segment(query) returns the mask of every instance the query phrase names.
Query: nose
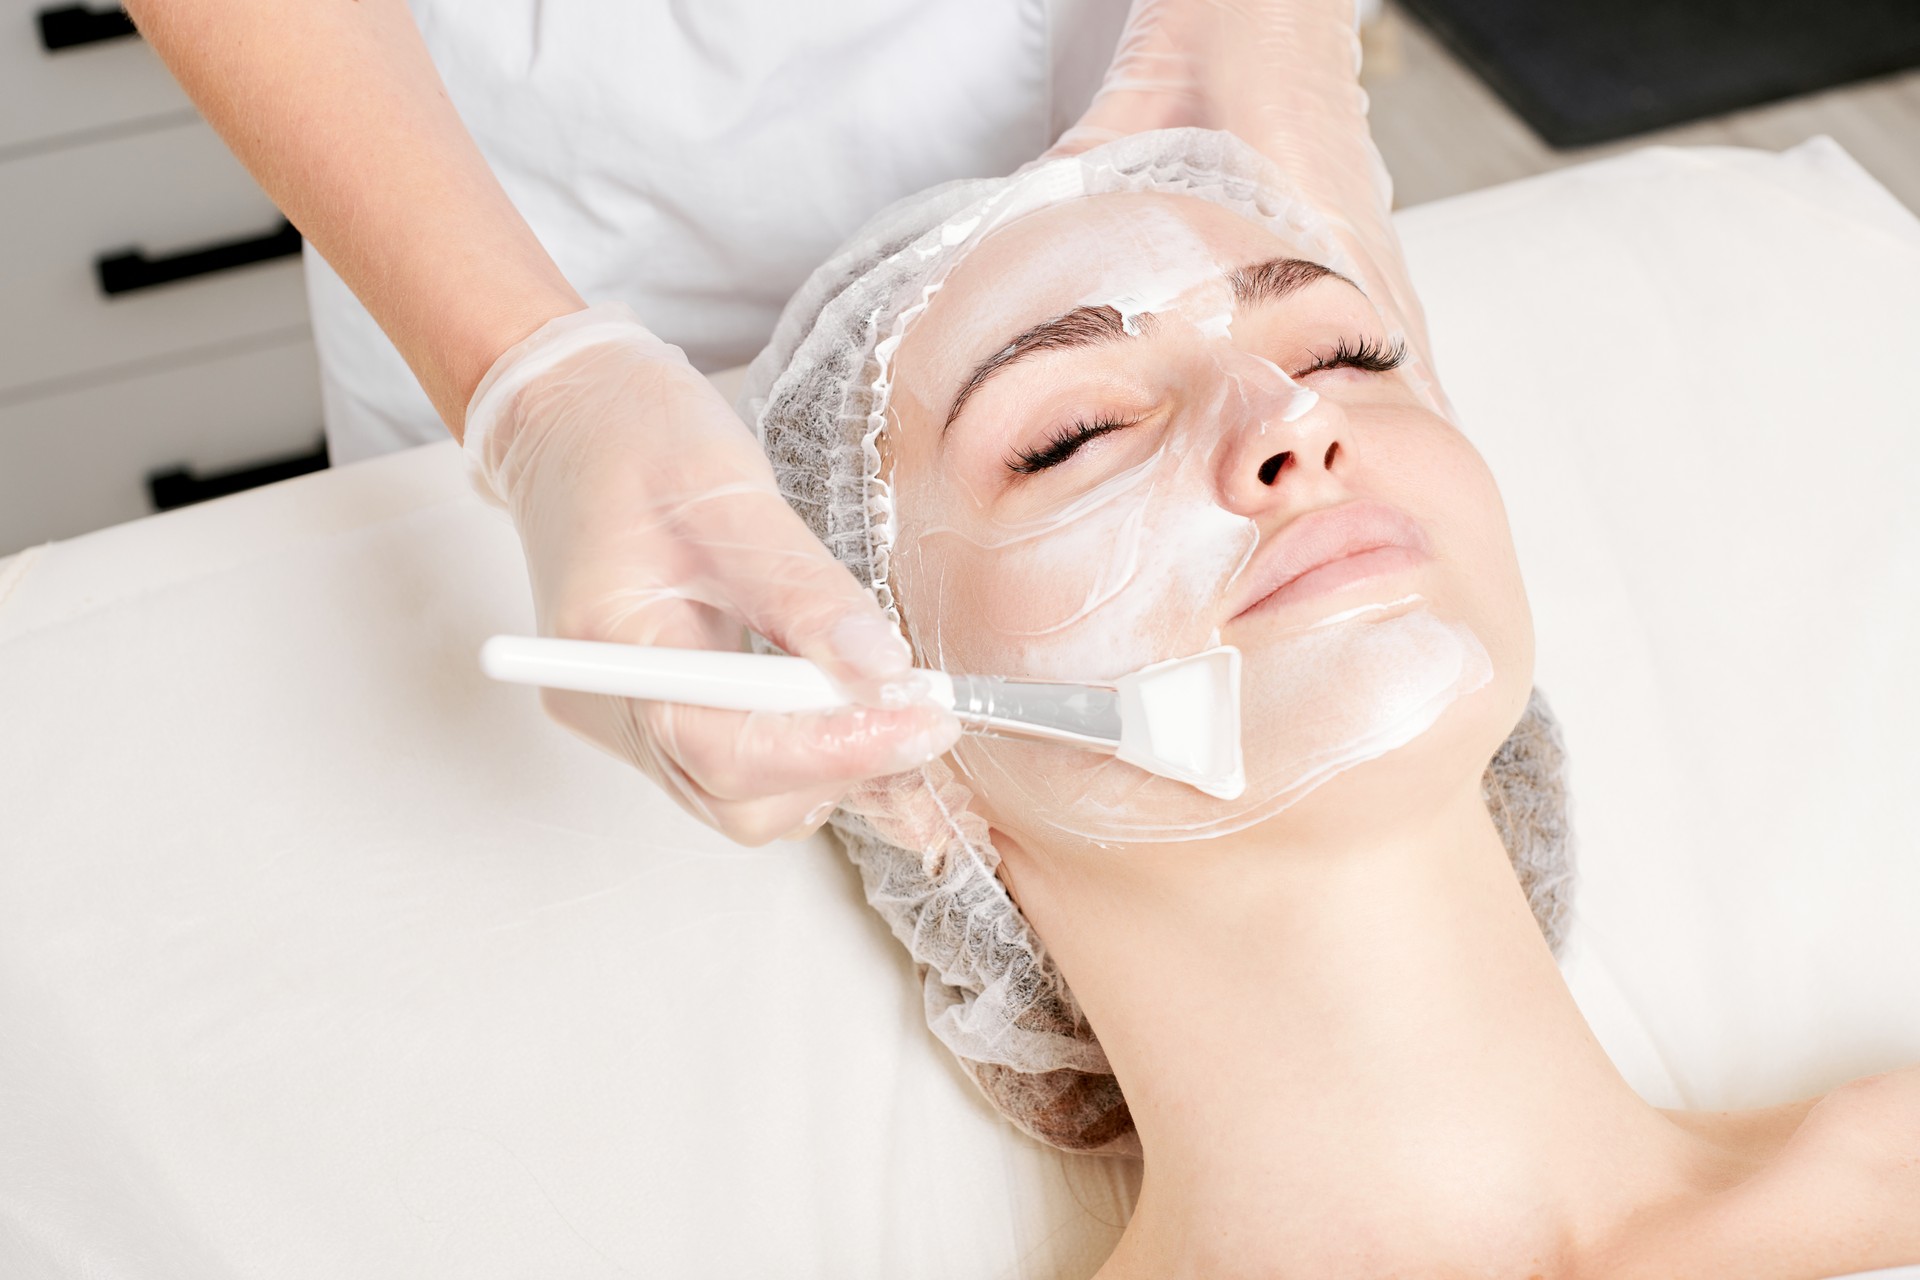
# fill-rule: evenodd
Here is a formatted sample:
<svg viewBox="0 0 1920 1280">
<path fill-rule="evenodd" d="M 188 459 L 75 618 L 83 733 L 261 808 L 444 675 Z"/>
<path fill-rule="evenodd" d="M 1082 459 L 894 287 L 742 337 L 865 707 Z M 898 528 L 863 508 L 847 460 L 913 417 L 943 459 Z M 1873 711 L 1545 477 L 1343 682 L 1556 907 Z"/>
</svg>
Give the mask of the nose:
<svg viewBox="0 0 1920 1280">
<path fill-rule="evenodd" d="M 1223 506 L 1248 517 L 1280 507 L 1320 506 L 1333 498 L 1347 460 L 1346 420 L 1338 404 L 1295 382 L 1270 361 L 1242 353 L 1244 357 L 1228 374 L 1220 412 L 1221 443 L 1217 480 Z"/>
</svg>

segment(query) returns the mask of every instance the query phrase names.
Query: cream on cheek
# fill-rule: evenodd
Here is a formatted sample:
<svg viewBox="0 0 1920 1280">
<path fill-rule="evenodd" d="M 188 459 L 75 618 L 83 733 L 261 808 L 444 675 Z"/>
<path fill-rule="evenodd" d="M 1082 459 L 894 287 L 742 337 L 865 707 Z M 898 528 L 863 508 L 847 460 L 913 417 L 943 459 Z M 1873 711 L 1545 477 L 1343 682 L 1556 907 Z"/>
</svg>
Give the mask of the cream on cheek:
<svg viewBox="0 0 1920 1280">
<path fill-rule="evenodd" d="M 1079 264 L 1094 281 L 1066 303 L 1115 307 L 1133 333 L 1152 315 L 1153 335 L 1132 340 L 1159 384 L 1168 422 L 1148 456 L 1107 475 L 1093 455 L 1079 469 L 992 481 L 943 466 L 929 447 L 897 470 L 892 582 L 924 662 L 953 671 L 1097 682 L 1220 643 L 1224 601 L 1262 541 L 1256 519 L 1229 508 L 1220 489 L 1221 451 L 1310 413 L 1317 398 L 1264 358 L 1233 346 L 1233 302 L 1219 262 L 1178 219 L 1149 227 L 1138 261 L 1112 254 Z M 1240 627 L 1245 674 L 1242 721 L 1249 787 L 1238 801 L 1222 801 L 1108 758 L 1064 747 L 969 737 L 954 752 L 962 773 L 1009 827 L 1115 844 L 1187 839 L 1243 829 L 1279 813 L 1330 777 L 1413 740 L 1456 699 L 1491 679 L 1491 662 L 1470 629 L 1438 618 L 1420 597 L 1403 595 L 1284 632 Z M 981 337 L 947 334 L 936 349 L 978 351 Z M 938 419 L 908 393 L 921 429 Z M 1022 502 L 1005 499 L 1008 485 L 1034 483 Z M 1187 353 L 1176 366 L 1164 351 Z"/>
<path fill-rule="evenodd" d="M 1220 597 L 1259 541 L 1253 520 L 1224 510 L 1213 498 L 1204 457 L 1169 458 L 1178 445 L 1164 443 L 1154 455 L 1060 509 L 1014 524 L 901 521 L 911 570 L 902 574 L 904 598 L 921 649 L 943 665 L 1052 679 L 1098 680 L 1116 677 L 1164 657 L 1208 647 Z"/>
<path fill-rule="evenodd" d="M 970 738 L 956 746 L 955 757 L 970 786 L 991 803 L 996 823 L 1028 839 L 1062 836 L 1112 846 L 1224 836 L 1275 818 L 1330 779 L 1415 741 L 1458 699 L 1486 685 L 1494 674 L 1488 655 L 1468 626 L 1440 618 L 1418 594 L 1361 607 L 1301 630 L 1242 643 L 1243 673 L 1241 716 L 1247 788 L 1237 800 L 1223 801 L 1115 760 L 1063 747 Z"/>
<path fill-rule="evenodd" d="M 1095 682 L 1219 644 L 1228 594 L 1261 543 L 1257 523 L 1221 505 L 1211 454 L 1178 428 L 1151 456 L 1043 517 L 961 526 L 903 515 L 895 582 L 925 661 L 951 670 Z M 1250 620 L 1235 624 L 1230 635 L 1243 652 L 1242 726 L 1249 788 L 1240 801 L 1224 802 L 1111 759 L 1067 748 L 980 738 L 963 739 L 954 756 L 970 787 L 990 801 L 997 822 L 1031 837 L 1064 836 L 1115 846 L 1228 834 L 1270 819 L 1338 773 L 1405 745 L 1427 729 L 1454 700 L 1489 682 L 1493 668 L 1469 628 L 1442 619 L 1416 594 L 1340 611 L 1310 626 L 1284 629 Z"/>
<path fill-rule="evenodd" d="M 970 527 L 903 521 L 896 579 L 925 660 L 950 670 L 1097 682 L 1219 643 L 1224 600 L 1261 542 L 1257 523 L 1220 505 L 1211 455 L 1177 431 L 1152 456 L 1043 518 Z M 998 821 L 1034 835 L 1052 834 L 1116 844 L 1186 839 L 1241 830 L 1278 814 L 1333 776 L 1414 740 L 1457 698 L 1489 681 L 1492 665 L 1470 629 L 1441 619 L 1416 595 L 1343 611 L 1310 626 L 1282 630 L 1252 622 L 1235 628 L 1245 667 L 1241 710 L 1249 788 L 1239 801 L 1223 802 L 1114 760 L 1065 748 L 970 737 L 956 749 L 956 760 L 972 788 L 991 800 Z"/>
<path fill-rule="evenodd" d="M 1033 323 L 1079 306 L 1113 306 L 1129 334 L 1137 332 L 1141 315 L 1181 312 L 1212 325 L 1219 334 L 1231 312 L 1231 298 L 1222 273 L 1240 262 L 1286 251 L 1278 239 L 1241 228 L 1246 242 L 1215 247 L 1186 217 L 1185 201 L 1135 198 L 1076 206 L 1070 223 L 1062 215 L 1045 223 L 1016 223 L 983 241 L 942 280 L 910 339 L 912 359 L 930 383 L 952 387 L 986 351 Z"/>
</svg>

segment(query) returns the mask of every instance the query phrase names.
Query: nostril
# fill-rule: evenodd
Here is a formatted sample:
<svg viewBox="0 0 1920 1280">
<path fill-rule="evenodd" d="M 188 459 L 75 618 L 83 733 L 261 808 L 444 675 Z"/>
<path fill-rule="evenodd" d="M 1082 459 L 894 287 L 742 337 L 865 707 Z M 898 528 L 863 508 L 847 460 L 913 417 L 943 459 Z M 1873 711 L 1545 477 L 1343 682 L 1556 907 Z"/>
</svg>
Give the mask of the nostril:
<svg viewBox="0 0 1920 1280">
<path fill-rule="evenodd" d="M 1292 452 L 1288 451 L 1273 456 L 1263 462 L 1258 471 L 1259 480 L 1264 485 L 1273 485 L 1281 470 L 1292 460 Z"/>
<path fill-rule="evenodd" d="M 1328 470 L 1332 468 L 1334 461 L 1340 450 L 1339 442 L 1335 441 L 1329 445 L 1323 460 L 1323 467 Z"/>
</svg>

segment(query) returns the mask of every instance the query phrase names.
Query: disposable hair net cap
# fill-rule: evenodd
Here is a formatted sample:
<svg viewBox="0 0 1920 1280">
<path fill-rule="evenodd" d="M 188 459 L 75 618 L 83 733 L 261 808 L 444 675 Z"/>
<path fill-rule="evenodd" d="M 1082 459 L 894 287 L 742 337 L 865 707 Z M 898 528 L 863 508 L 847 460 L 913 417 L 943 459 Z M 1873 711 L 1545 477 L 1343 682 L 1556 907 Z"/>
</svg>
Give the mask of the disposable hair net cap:
<svg viewBox="0 0 1920 1280">
<path fill-rule="evenodd" d="M 737 406 L 762 440 L 784 497 L 899 624 L 890 574 L 895 521 L 880 444 L 889 421 L 892 355 L 947 273 L 981 239 L 1023 214 L 1065 201 L 1106 193 L 1162 192 L 1206 200 L 1273 228 L 1305 254 L 1352 279 L 1378 302 L 1391 327 L 1405 328 L 1394 281 L 1372 278 L 1370 254 L 1348 252 L 1356 233 L 1310 206 L 1265 156 L 1229 133 L 1187 127 L 1130 135 L 1070 157 L 1038 161 L 1009 177 L 951 182 L 896 203 L 871 220 L 805 283 L 786 307 L 771 342 L 750 368 Z M 998 1109 L 1025 1132 L 1066 1150 L 1132 1155 L 1139 1149 L 1126 1105 L 1096 1037 L 1055 965 L 995 874 L 999 860 L 983 819 L 969 810 L 970 790 L 942 760 L 858 788 L 831 820 L 862 877 L 866 895 L 920 968 L 928 1024 Z M 1538 696 L 1487 776 L 1488 799 L 1548 940 L 1558 946 L 1568 879 L 1557 736 Z M 1408 366 L 1411 385 L 1440 413 L 1446 404 L 1417 350 Z"/>
</svg>

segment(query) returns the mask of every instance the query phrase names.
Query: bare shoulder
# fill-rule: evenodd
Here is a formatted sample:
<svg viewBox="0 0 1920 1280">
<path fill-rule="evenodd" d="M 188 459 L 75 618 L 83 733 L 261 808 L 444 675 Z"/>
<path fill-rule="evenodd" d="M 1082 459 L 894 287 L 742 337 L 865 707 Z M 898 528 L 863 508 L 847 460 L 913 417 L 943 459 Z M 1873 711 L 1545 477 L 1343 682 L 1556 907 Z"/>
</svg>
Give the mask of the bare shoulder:
<svg viewBox="0 0 1920 1280">
<path fill-rule="evenodd" d="M 1816 1209 L 1819 1225 L 1837 1227 L 1838 1260 L 1855 1259 L 1855 1271 L 1920 1261 L 1920 1064 L 1863 1077 L 1840 1086 L 1816 1101 L 1753 1188 L 1782 1211 L 1792 1204 Z"/>
<path fill-rule="evenodd" d="M 1859 1078 L 1837 1087 L 1815 1103 L 1781 1155 L 1789 1160 L 1796 1155 L 1835 1162 L 1864 1174 L 1903 1178 L 1920 1187 L 1920 1063 Z"/>
<path fill-rule="evenodd" d="M 1668 1113 L 1678 1124 L 1731 1150 L 1740 1152 L 1748 1173 L 1648 1231 L 1643 1224 L 1603 1271 L 1615 1280 L 1665 1280 L 1677 1275 L 1739 1275 L 1757 1280 L 1811 1280 L 1920 1262 L 1920 1065 L 1851 1080 L 1823 1096 L 1751 1111 Z"/>
<path fill-rule="evenodd" d="M 1656 1222 L 1641 1221 L 1596 1272 L 1615 1280 L 1667 1280 L 1680 1275 L 1739 1275 L 1748 1280 L 1811 1280 L 1920 1262 L 1920 1065 L 1853 1080 L 1819 1097 L 1747 1111 L 1666 1113 L 1675 1123 L 1738 1157 L 1744 1171 L 1736 1180 Z"/>
</svg>

